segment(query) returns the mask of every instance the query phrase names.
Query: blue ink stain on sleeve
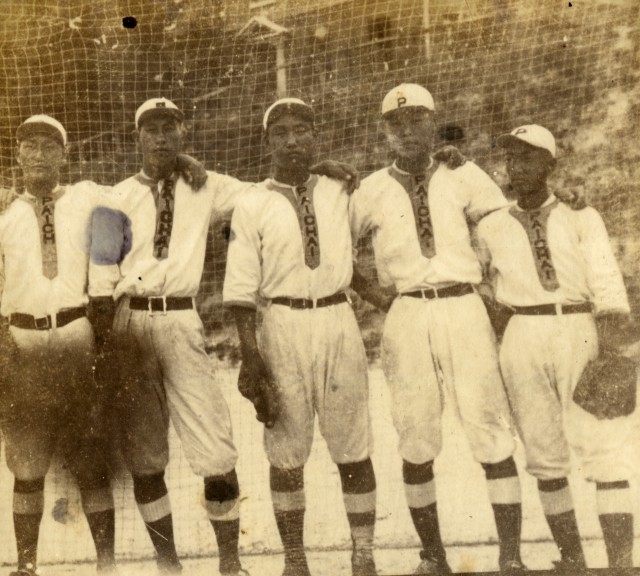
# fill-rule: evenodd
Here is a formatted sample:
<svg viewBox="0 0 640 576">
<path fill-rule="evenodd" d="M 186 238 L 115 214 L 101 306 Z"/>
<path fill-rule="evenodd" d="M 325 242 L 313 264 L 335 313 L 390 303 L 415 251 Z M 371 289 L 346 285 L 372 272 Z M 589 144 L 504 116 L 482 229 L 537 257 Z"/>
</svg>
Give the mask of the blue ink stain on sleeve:
<svg viewBox="0 0 640 576">
<path fill-rule="evenodd" d="M 132 244 L 132 238 L 131 221 L 123 212 L 98 205 L 93 214 L 91 250 L 91 261 L 98 266 L 118 265 L 131 250 Z"/>
</svg>

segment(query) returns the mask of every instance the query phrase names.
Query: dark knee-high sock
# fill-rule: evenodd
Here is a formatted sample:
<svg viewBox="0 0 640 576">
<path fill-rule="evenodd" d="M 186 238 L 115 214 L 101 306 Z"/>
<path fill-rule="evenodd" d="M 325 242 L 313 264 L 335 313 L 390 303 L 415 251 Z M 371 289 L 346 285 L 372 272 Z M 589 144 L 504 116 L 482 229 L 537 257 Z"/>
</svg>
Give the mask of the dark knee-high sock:
<svg viewBox="0 0 640 576">
<path fill-rule="evenodd" d="M 270 484 L 272 500 L 276 521 L 285 552 L 285 563 L 297 566 L 301 568 L 306 568 L 307 564 L 303 541 L 305 504 L 304 481 L 304 467 L 287 470 L 270 466 Z"/>
<path fill-rule="evenodd" d="M 174 538 L 171 508 L 168 492 L 164 479 L 164 471 L 158 474 L 133 477 L 135 499 L 157 554 L 158 563 L 161 568 L 179 567 L 179 563 Z"/>
<path fill-rule="evenodd" d="M 441 538 L 438 518 L 435 483 L 433 469 L 433 461 L 420 464 L 413 464 L 403 460 L 403 475 L 406 498 L 413 522 L 424 549 L 420 557 L 432 559 L 438 562 L 446 561 L 446 553 Z"/>
<path fill-rule="evenodd" d="M 627 480 L 615 482 L 596 482 L 597 506 L 610 568 L 623 567 L 633 567 L 633 548 L 634 536 L 632 503 L 629 484 Z"/>
<path fill-rule="evenodd" d="M 21 480 L 15 479 L 13 494 L 13 515 L 18 557 L 18 568 L 24 568 L 30 567 L 35 569 L 37 562 L 37 551 L 39 531 L 44 509 L 44 477 L 36 480 Z"/>
<path fill-rule="evenodd" d="M 360 462 L 344 464 L 338 464 L 342 484 L 343 498 L 348 519 L 353 543 L 355 549 L 371 550 L 373 546 L 373 540 L 375 524 L 376 498 L 376 481 L 371 459 L 367 459 Z"/>
<path fill-rule="evenodd" d="M 219 569 L 221 574 L 237 573 L 241 567 L 238 552 L 238 545 L 240 525 L 238 500 L 239 496 L 239 486 L 236 471 L 234 469 L 227 474 L 205 478 L 205 498 L 208 515 L 214 530 L 219 550 Z"/>
<path fill-rule="evenodd" d="M 545 480 L 538 479 L 538 489 L 544 512 L 553 537 L 560 551 L 563 560 L 573 563 L 577 566 L 585 566 L 585 561 L 571 495 L 567 477 L 557 479 Z"/>
<path fill-rule="evenodd" d="M 500 565 L 513 561 L 521 562 L 520 549 L 520 543 L 522 519 L 521 488 L 516 465 L 512 456 L 502 461 L 494 464 L 482 464 L 486 476 L 489 498 L 493 509 L 500 546 L 499 561 Z"/>
<path fill-rule="evenodd" d="M 113 495 L 107 479 L 105 485 L 86 488 L 80 490 L 83 509 L 89 525 L 96 549 L 98 571 L 107 571 L 115 566 L 115 515 Z"/>
</svg>

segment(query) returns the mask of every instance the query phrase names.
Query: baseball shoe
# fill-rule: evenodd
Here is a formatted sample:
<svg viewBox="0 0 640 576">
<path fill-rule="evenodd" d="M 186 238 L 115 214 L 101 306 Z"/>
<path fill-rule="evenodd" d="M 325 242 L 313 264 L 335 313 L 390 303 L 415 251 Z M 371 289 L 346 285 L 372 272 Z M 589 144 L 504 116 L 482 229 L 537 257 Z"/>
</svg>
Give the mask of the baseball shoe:
<svg viewBox="0 0 640 576">
<path fill-rule="evenodd" d="M 571 576 L 579 575 L 583 575 L 588 574 L 588 570 L 584 559 L 576 560 L 570 560 L 565 559 L 558 561 L 553 561 L 554 567 L 554 572 L 560 574 L 573 575 Z"/>
<path fill-rule="evenodd" d="M 18 568 L 18 570 L 11 572 L 9 576 L 40 576 L 41 573 L 39 569 L 36 569 L 33 565 L 29 563 L 26 567 Z"/>
<path fill-rule="evenodd" d="M 174 561 L 158 561 L 157 566 L 158 564 L 158 570 L 160 574 L 182 574 L 182 567 L 181 563 L 177 560 Z"/>
<path fill-rule="evenodd" d="M 420 575 L 447 575 L 452 573 L 451 569 L 445 559 L 439 561 L 435 559 L 427 557 L 423 557 L 421 553 L 421 562 L 413 574 Z"/>
<path fill-rule="evenodd" d="M 311 576 L 307 563 L 305 558 L 305 561 L 289 562 L 285 561 L 285 566 L 283 571 L 282 576 Z"/>
<path fill-rule="evenodd" d="M 518 576 L 527 572 L 528 572 L 527 567 L 521 562 L 516 560 L 513 560 L 502 563 L 500 566 L 500 574 L 507 576 Z"/>
<path fill-rule="evenodd" d="M 370 549 L 353 549 L 351 560 L 352 570 L 352 576 L 376 576 L 377 574 L 376 568 L 373 556 L 373 551 Z"/>
</svg>

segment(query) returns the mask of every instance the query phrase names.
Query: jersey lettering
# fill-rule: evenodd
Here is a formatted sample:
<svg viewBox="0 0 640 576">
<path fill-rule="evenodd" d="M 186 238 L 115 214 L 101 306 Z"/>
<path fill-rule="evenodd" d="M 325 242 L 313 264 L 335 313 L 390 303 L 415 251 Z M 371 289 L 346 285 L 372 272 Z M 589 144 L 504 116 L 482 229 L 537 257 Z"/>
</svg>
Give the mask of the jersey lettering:
<svg viewBox="0 0 640 576">
<path fill-rule="evenodd" d="M 523 227 L 527 234 L 531 248 L 534 261 L 539 279 L 544 290 L 552 292 L 556 290 L 560 287 L 557 277 L 548 243 L 548 236 L 547 232 L 548 224 L 548 219 L 551 212 L 558 204 L 558 200 L 556 200 L 549 205 L 535 210 L 525 211 L 521 211 L 514 207 L 511 208 L 509 212 Z"/>
<path fill-rule="evenodd" d="M 305 258 L 305 265 L 312 269 L 316 269 L 320 263 L 320 249 L 318 227 L 313 201 L 313 192 L 318 180 L 316 176 L 312 176 L 310 180 L 304 185 L 296 188 L 297 195 L 294 195 L 291 188 L 277 186 L 277 184 L 273 184 L 269 187 L 283 194 L 289 201 L 296 212 L 298 218 Z"/>
<path fill-rule="evenodd" d="M 168 254 L 173 222 L 174 198 L 174 178 L 168 178 L 162 181 L 162 188 L 159 194 L 154 194 L 154 198 L 156 202 L 156 231 L 154 239 L 154 257 L 159 260 L 163 260 L 167 258 Z"/>
<path fill-rule="evenodd" d="M 429 168 L 426 173 L 415 176 L 401 173 L 392 166 L 389 169 L 389 174 L 401 184 L 411 199 L 418 238 L 423 256 L 430 259 L 434 257 L 436 253 L 435 240 L 428 200 L 428 188 L 430 180 L 438 166 L 438 164 L 434 162 L 432 167 Z"/>
<path fill-rule="evenodd" d="M 34 205 L 38 221 L 38 227 L 40 232 L 42 264 L 42 274 L 49 279 L 53 279 L 58 275 L 57 254 L 57 249 L 55 227 L 55 205 L 57 201 L 64 193 L 66 189 L 62 188 L 56 190 L 50 195 L 43 196 L 41 199 L 37 199 Z"/>
</svg>

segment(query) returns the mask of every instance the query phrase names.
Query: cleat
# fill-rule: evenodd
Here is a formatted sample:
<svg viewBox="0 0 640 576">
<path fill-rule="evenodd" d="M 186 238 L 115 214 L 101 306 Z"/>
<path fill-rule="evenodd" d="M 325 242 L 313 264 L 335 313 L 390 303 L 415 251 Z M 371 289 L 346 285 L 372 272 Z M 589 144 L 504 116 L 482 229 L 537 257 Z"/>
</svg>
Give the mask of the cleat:
<svg viewBox="0 0 640 576">
<path fill-rule="evenodd" d="M 287 562 L 285 559 L 285 567 L 282 576 L 311 576 L 307 563 L 306 558 L 301 561 L 299 560 L 295 562 Z"/>
<path fill-rule="evenodd" d="M 41 576 L 41 571 L 35 567 L 30 563 L 25 566 L 17 569 L 19 570 L 11 572 L 9 576 Z"/>
<path fill-rule="evenodd" d="M 158 561 L 157 566 L 158 564 L 158 570 L 160 574 L 181 574 L 183 569 L 181 563 L 177 560 L 173 561 Z"/>
<path fill-rule="evenodd" d="M 420 575 L 444 575 L 453 574 L 445 558 L 439 561 L 435 559 L 423 556 L 421 552 L 421 562 L 413 574 Z"/>
<path fill-rule="evenodd" d="M 377 574 L 376 568 L 373 556 L 373 551 L 370 549 L 353 549 L 351 560 L 352 568 L 352 576 L 376 576 Z"/>
<path fill-rule="evenodd" d="M 528 572 L 527 567 L 521 562 L 516 560 L 512 560 L 500 564 L 500 575 L 516 576 Z"/>
<path fill-rule="evenodd" d="M 553 571 L 558 574 L 575 575 L 581 575 L 588 574 L 588 570 L 585 562 L 582 558 L 578 560 L 569 560 L 565 559 L 558 561 L 553 561 L 554 567 Z"/>
</svg>

